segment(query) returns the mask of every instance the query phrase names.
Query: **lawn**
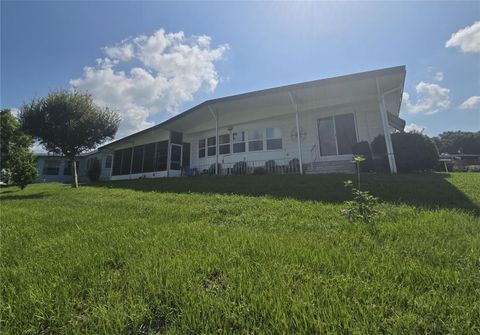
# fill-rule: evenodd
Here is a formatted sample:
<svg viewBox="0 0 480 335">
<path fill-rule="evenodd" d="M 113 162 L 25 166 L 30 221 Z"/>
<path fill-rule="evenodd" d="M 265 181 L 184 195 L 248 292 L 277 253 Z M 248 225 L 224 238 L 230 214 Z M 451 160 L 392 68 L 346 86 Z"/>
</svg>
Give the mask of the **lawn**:
<svg viewBox="0 0 480 335">
<path fill-rule="evenodd" d="M 113 182 L 85 185 L 76 190 L 61 184 L 35 184 L 22 191 L 15 187 L 1 188 L 0 331 L 4 333 L 33 334 L 55 333 L 72 334 L 136 333 L 141 334 L 207 334 L 256 333 L 260 334 L 375 333 L 444 333 L 467 334 L 480 333 L 480 174 L 365 175 L 363 186 L 381 199 L 380 209 L 384 214 L 373 227 L 345 222 L 340 213 L 349 195 L 342 182 L 349 176 L 335 175 L 309 176 L 269 176 L 201 177 Z"/>
</svg>

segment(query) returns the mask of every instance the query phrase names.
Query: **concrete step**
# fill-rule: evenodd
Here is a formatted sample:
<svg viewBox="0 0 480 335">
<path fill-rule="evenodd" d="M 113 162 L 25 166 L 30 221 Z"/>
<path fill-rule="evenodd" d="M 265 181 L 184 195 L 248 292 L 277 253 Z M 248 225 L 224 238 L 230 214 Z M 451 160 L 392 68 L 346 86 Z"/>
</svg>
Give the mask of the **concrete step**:
<svg viewBox="0 0 480 335">
<path fill-rule="evenodd" d="M 306 174 L 335 173 L 349 173 L 347 174 L 355 173 L 355 168 L 353 164 L 349 161 L 318 161 L 320 162 L 315 162 L 307 167 L 305 171 Z"/>
</svg>

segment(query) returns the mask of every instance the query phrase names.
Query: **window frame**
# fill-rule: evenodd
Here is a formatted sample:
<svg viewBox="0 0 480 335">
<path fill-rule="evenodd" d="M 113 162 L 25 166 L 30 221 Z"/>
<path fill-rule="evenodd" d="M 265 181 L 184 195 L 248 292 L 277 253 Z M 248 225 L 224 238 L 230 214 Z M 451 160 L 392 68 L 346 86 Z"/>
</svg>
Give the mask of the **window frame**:
<svg viewBox="0 0 480 335">
<path fill-rule="evenodd" d="M 282 128 L 278 127 L 266 127 L 265 130 L 265 140 L 266 142 L 265 149 L 268 151 L 283 150 L 283 132 Z M 274 137 L 269 137 L 268 133 L 268 129 L 279 130 L 280 134 L 279 135 L 281 136 L 277 137 L 273 136 Z M 275 143 L 279 141 L 280 141 L 280 147 L 278 148 L 273 148 L 269 149 L 269 141 L 276 141 L 272 143 Z"/>
<path fill-rule="evenodd" d="M 247 131 L 247 136 L 246 140 L 248 144 L 247 146 L 248 148 L 248 152 L 253 152 L 264 151 L 265 131 L 266 128 L 252 128 L 248 130 Z M 251 145 L 256 143 L 261 144 L 261 148 L 257 150 L 253 150 L 251 149 Z M 250 136 L 252 132 L 256 132 L 261 135 L 261 138 L 255 138 L 251 139 Z"/>
<path fill-rule="evenodd" d="M 355 112 L 349 112 L 347 113 L 335 114 L 317 119 L 317 141 L 319 148 L 318 148 L 320 156 L 321 157 L 345 156 L 353 155 L 351 153 L 341 154 L 340 155 L 339 151 L 337 132 L 337 128 L 336 117 L 340 116 L 351 115 L 353 116 L 353 123 L 355 134 L 355 138 L 357 143 L 358 141 L 358 130 L 356 114 Z M 324 120 L 327 119 L 331 119 L 333 124 L 333 133 L 335 144 L 335 151 L 336 153 L 332 155 L 322 155 L 321 147 L 320 134 L 318 127 L 318 124 L 320 120 Z"/>
</svg>

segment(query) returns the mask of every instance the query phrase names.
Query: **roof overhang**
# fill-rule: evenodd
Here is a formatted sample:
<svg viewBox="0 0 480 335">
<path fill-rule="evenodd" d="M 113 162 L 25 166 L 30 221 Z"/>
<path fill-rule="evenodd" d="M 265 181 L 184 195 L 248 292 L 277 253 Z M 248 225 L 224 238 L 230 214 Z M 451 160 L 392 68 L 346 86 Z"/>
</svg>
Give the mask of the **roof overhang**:
<svg viewBox="0 0 480 335">
<path fill-rule="evenodd" d="M 103 150 L 118 143 L 131 140 L 133 137 L 159 129 L 180 131 L 184 132 L 193 129 L 200 124 L 211 121 L 213 127 L 215 121 L 211 113 L 221 113 L 224 121 L 230 117 L 232 121 L 242 113 L 251 111 L 254 115 L 261 111 L 262 117 L 268 116 L 270 112 L 274 116 L 293 112 L 292 99 L 300 111 L 315 108 L 355 103 L 368 100 L 373 101 L 378 101 L 377 80 L 380 87 L 380 94 L 385 94 L 385 102 L 387 110 L 392 117 L 395 128 L 400 127 L 402 120 L 398 118 L 406 73 L 405 66 L 394 67 L 318 80 L 268 89 L 226 97 L 206 101 L 157 125 L 110 143 L 99 148 L 99 150 Z"/>
</svg>

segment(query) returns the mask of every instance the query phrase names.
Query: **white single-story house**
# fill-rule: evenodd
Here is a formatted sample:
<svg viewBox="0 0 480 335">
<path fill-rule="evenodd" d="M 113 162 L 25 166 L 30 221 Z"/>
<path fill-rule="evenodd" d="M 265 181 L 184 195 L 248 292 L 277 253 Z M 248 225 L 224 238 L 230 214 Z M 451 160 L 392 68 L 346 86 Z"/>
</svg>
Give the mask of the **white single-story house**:
<svg viewBox="0 0 480 335">
<path fill-rule="evenodd" d="M 111 180 L 168 177 L 206 173 L 222 175 L 258 172 L 297 173 L 354 172 L 352 146 L 361 141 L 371 143 L 378 134 L 386 134 L 385 138 L 391 174 L 397 171 L 390 134 L 395 131 L 403 131 L 405 123 L 399 116 L 406 71 L 404 66 L 399 66 L 263 90 L 206 101 L 157 125 L 112 142 L 99 148 L 95 154 L 102 162 L 102 178 Z M 86 178 L 88 159 L 93 157 L 89 154 L 79 158 L 80 165 L 79 174 L 81 179 Z M 45 157 L 44 165 L 39 167 L 39 171 L 56 173 L 58 168 L 50 168 L 50 158 Z M 59 162 L 58 171 L 66 171 Z M 44 178 L 45 173 L 38 178 Z"/>
</svg>

